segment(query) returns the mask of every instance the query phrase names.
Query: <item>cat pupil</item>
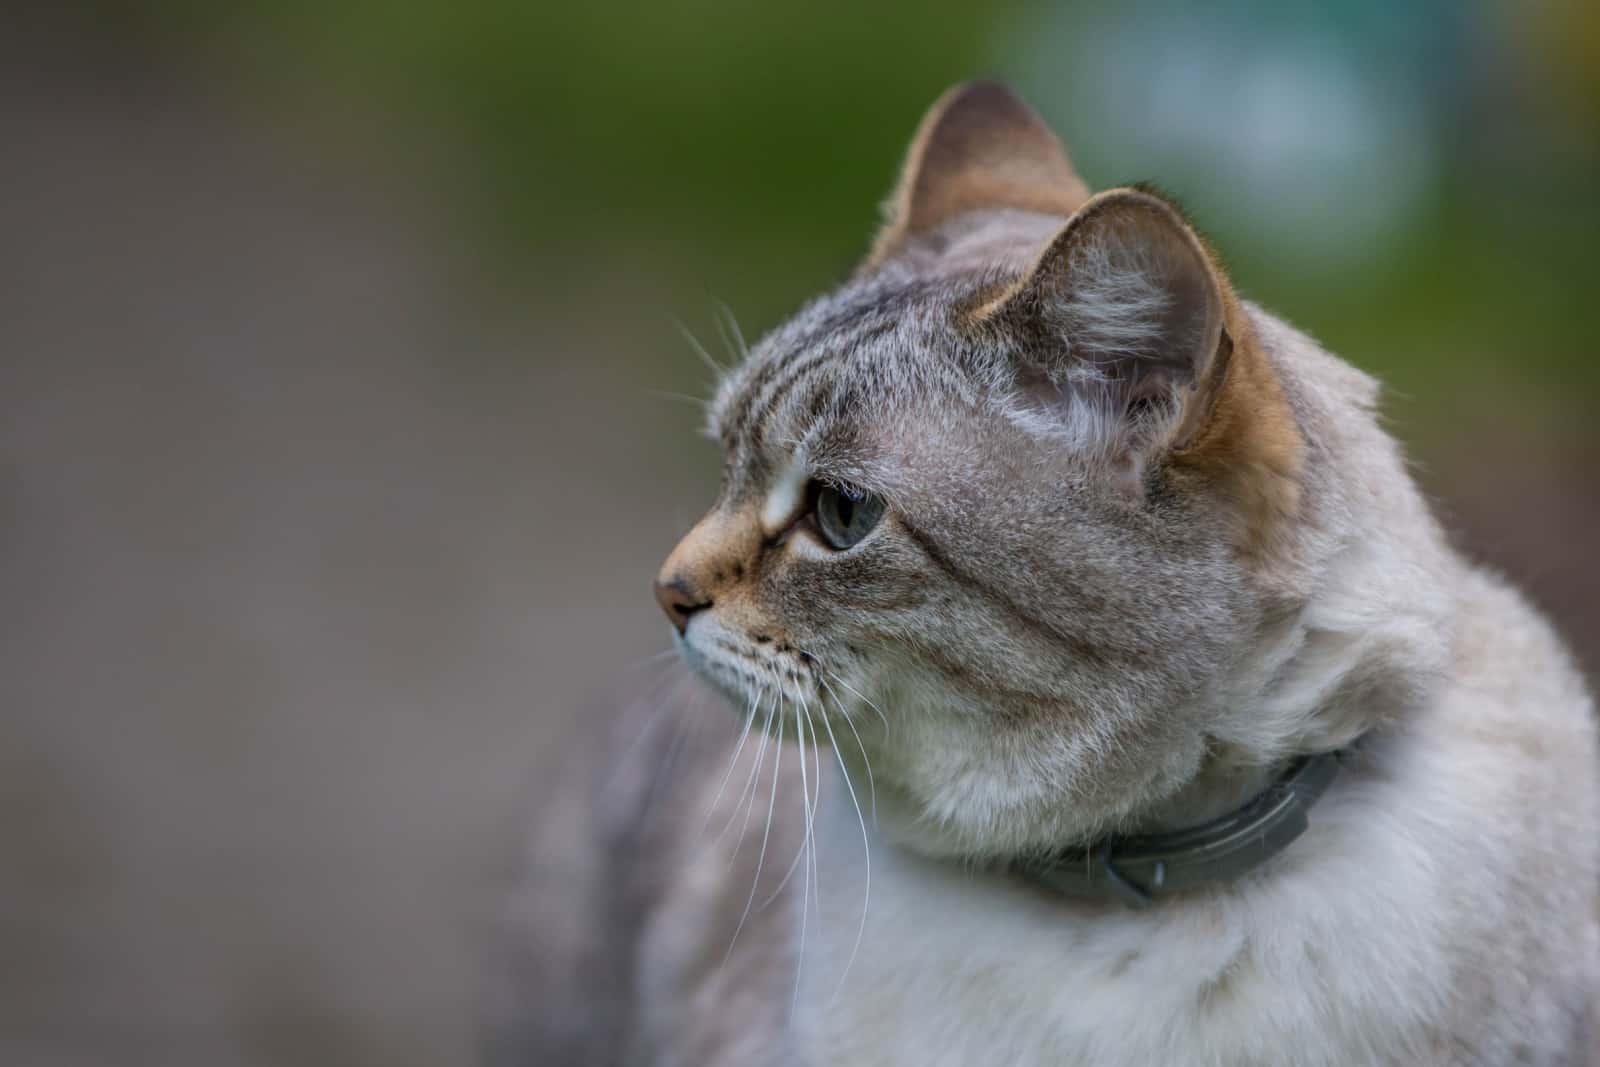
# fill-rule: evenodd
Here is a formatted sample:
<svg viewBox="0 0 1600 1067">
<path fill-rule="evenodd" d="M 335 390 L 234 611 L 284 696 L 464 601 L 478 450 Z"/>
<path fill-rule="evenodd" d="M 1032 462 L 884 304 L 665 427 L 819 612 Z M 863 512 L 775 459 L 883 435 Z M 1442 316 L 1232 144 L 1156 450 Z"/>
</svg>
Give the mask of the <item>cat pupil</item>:
<svg viewBox="0 0 1600 1067">
<path fill-rule="evenodd" d="M 859 542 L 876 526 L 884 511 L 882 500 L 869 494 L 827 486 L 818 486 L 815 490 L 814 514 L 819 533 L 830 546 L 837 550 L 847 549 Z"/>
</svg>

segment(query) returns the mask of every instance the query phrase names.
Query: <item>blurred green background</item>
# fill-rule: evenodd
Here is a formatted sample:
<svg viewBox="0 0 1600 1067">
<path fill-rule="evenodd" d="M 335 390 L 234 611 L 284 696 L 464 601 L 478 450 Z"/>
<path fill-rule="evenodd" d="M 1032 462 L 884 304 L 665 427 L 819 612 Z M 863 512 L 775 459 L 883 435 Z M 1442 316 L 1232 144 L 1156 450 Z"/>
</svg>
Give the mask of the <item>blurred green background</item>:
<svg viewBox="0 0 1600 1067">
<path fill-rule="evenodd" d="M 1600 226 L 1594 171 L 1600 146 L 1600 83 L 1595 52 L 1600 18 L 1585 4 L 1344 1 L 1090 4 L 808 4 L 803 11 L 699 1 L 623 7 L 488 2 L 454 5 L 410 2 L 179 7 L 145 25 L 231 39 L 260 92 L 274 91 L 287 63 L 325 92 L 449 133 L 483 184 L 479 198 L 455 206 L 485 245 L 531 266 L 645 254 L 648 268 L 695 280 L 758 325 L 770 324 L 807 292 L 834 282 L 860 252 L 916 117 L 945 86 L 978 71 L 1012 82 L 1057 126 L 1094 188 L 1152 179 L 1182 198 L 1228 256 L 1242 288 L 1409 392 L 1481 375 L 1543 385 L 1593 373 L 1585 348 L 1588 304 L 1599 269 L 1589 247 Z"/>
<path fill-rule="evenodd" d="M 1461 542 L 1529 587 L 1593 665 L 1600 633 L 1594 308 L 1600 272 L 1600 8 L 1587 2 L 1311 2 L 752 5 L 713 0 L 582 6 L 507 0 L 204 4 L 158 0 L 0 11 L 0 405 L 0 620 L 0 767 L 11 802 L 0 824 L 0 1061 L 38 1063 L 470 1063 L 476 960 L 517 842 L 519 796 L 554 760 L 575 714 L 602 714 L 619 671 L 666 643 L 645 587 L 660 557 L 714 493 L 715 462 L 680 394 L 705 395 L 705 371 L 673 325 L 680 319 L 714 348 L 719 301 L 754 336 L 854 265 L 921 111 L 951 82 L 982 74 L 1010 81 L 1058 128 L 1093 188 L 1152 179 L 1182 200 L 1228 261 L 1238 287 L 1390 385 L 1386 412 Z"/>
</svg>

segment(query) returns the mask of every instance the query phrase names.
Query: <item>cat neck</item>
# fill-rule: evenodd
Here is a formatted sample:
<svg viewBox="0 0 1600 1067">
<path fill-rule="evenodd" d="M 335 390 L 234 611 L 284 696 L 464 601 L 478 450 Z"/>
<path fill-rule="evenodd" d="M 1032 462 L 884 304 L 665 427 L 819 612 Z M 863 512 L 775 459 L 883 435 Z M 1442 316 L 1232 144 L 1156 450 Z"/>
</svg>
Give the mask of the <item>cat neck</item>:
<svg viewBox="0 0 1600 1067">
<path fill-rule="evenodd" d="M 1360 745 L 1360 738 L 1342 750 L 1297 756 L 1273 770 L 1241 763 L 1227 754 L 1212 759 L 1195 779 L 1134 825 L 1134 829 L 1011 856 L 992 855 L 961 864 L 975 874 L 979 869 L 1006 880 L 1020 879 L 1068 900 L 1110 900 L 1139 910 L 1199 888 L 1218 888 L 1250 874 L 1293 845 L 1310 826 L 1313 807 L 1339 776 L 1341 767 Z"/>
<path fill-rule="evenodd" d="M 1218 746 L 1206 757 L 1199 772 L 1174 794 L 1155 804 L 1123 828 L 1121 833 L 1141 836 L 1178 832 L 1203 824 L 1237 810 L 1268 790 L 1300 754 L 1263 762 L 1232 746 Z"/>
<path fill-rule="evenodd" d="M 1300 757 L 1245 803 L 1207 821 L 1181 829 L 1127 836 L 1109 836 L 1084 848 L 1009 864 L 1012 871 L 1037 885 L 1070 899 L 1115 899 L 1128 906 L 1142 909 L 1180 892 L 1229 884 L 1262 866 L 1295 843 L 1309 827 L 1312 808 L 1338 776 L 1343 761 L 1356 747 Z"/>
</svg>

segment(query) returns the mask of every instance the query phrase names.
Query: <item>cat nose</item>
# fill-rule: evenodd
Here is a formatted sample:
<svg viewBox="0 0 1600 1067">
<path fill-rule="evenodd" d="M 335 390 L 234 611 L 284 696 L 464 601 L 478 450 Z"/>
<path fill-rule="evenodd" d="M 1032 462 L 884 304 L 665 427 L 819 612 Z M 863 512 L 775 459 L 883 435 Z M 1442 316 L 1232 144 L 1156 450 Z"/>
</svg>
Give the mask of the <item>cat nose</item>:
<svg viewBox="0 0 1600 1067">
<path fill-rule="evenodd" d="M 656 579 L 655 586 L 656 599 L 669 619 L 680 634 L 685 632 L 690 618 L 694 613 L 710 607 L 712 602 L 709 597 L 701 595 L 680 577 Z"/>
<path fill-rule="evenodd" d="M 714 601 L 733 591 L 745 575 L 747 561 L 759 551 L 762 535 L 758 520 L 751 509 L 733 510 L 715 507 L 676 546 L 659 569 L 655 585 L 656 599 L 678 632 L 684 634 L 694 613 L 711 607 Z"/>
</svg>

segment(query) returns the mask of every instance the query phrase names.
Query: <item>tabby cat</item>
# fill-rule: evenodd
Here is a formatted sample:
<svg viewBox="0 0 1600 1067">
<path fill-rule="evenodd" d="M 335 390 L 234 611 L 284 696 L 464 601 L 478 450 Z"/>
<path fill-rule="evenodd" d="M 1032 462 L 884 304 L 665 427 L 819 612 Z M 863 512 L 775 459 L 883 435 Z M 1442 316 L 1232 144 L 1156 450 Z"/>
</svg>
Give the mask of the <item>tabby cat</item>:
<svg viewBox="0 0 1600 1067">
<path fill-rule="evenodd" d="M 1377 384 L 1235 292 L 1213 251 L 1163 195 L 1139 186 L 1091 194 L 1041 121 L 1003 87 L 977 82 L 947 92 L 921 124 L 872 252 L 853 278 L 759 342 L 719 386 L 709 420 L 725 456 L 720 497 L 661 568 L 656 593 L 692 670 L 731 702 L 642 703 L 582 761 L 579 738 L 530 838 L 530 874 L 512 909 L 491 1019 L 490 1058 L 503 1063 L 1275 1065 L 1600 1063 L 1600 802 L 1592 702 L 1561 641 L 1516 592 L 1451 549 L 1376 416 Z"/>
</svg>

